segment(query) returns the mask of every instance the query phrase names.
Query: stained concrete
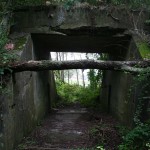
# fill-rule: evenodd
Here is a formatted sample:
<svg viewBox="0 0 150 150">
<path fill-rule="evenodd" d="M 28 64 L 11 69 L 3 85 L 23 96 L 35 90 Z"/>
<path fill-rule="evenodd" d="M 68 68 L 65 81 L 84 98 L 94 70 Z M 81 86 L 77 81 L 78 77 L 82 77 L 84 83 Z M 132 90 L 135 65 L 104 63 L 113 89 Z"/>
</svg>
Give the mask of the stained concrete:
<svg viewBox="0 0 150 150">
<path fill-rule="evenodd" d="M 72 7 L 68 10 L 61 6 L 56 6 L 52 5 L 47 7 L 46 6 L 36 7 L 27 7 L 23 9 L 18 10 L 20 9 L 14 11 L 14 20 L 15 24 L 12 28 L 13 31 L 20 31 L 36 33 L 45 33 L 49 32 L 49 27 L 53 30 L 57 30 L 58 28 L 63 29 L 71 29 L 85 26 L 98 27 L 111 27 L 115 28 L 132 29 L 132 30 L 137 29 L 142 29 L 145 25 L 145 20 L 149 19 L 149 15 L 148 12 L 144 11 L 134 11 L 124 8 L 112 6 L 105 6 L 95 7 L 89 6 L 85 7 L 81 6 L 77 7 Z M 53 17 L 48 17 L 48 16 L 52 16 Z"/>
<path fill-rule="evenodd" d="M 104 71 L 103 75 L 102 86 L 102 90 L 100 96 L 100 101 L 103 107 L 102 107 L 104 111 L 105 111 L 112 114 L 117 117 L 120 122 L 131 127 L 133 124 L 133 120 L 136 109 L 137 97 L 135 96 L 139 93 L 137 91 L 137 87 L 136 87 L 133 88 L 131 94 L 130 91 L 133 84 L 134 86 L 134 80 L 133 82 L 134 75 L 128 74 L 124 72 L 110 71 Z M 141 57 L 137 47 L 136 46 L 134 39 L 132 38 L 125 53 L 112 53 L 110 54 L 108 59 L 113 61 L 118 60 L 122 61 L 127 60 L 142 60 L 142 57 Z"/>
<path fill-rule="evenodd" d="M 32 35 L 33 42 L 35 42 L 36 46 L 46 53 L 46 51 L 67 52 L 72 52 L 101 53 L 109 53 L 113 52 L 118 53 L 123 51 L 127 52 L 128 45 L 131 39 L 131 35 L 125 33 L 125 30 L 116 29 L 116 30 L 112 28 L 93 28 L 93 30 L 89 29 L 91 27 L 87 28 L 81 27 L 83 28 L 77 28 L 73 30 L 70 30 L 70 32 L 68 35 L 66 29 L 61 31 L 67 35 L 63 35 L 55 34 L 56 35 L 50 34 L 41 34 L 37 33 Z M 107 34 L 104 33 L 107 29 L 109 33 Z"/>
<path fill-rule="evenodd" d="M 3 150 L 13 150 L 16 145 L 17 144 L 22 140 L 24 136 L 28 135 L 33 129 L 50 110 L 51 108 L 51 100 L 55 101 L 56 95 L 56 90 L 55 86 L 53 72 L 49 73 L 49 71 L 43 71 L 38 73 L 34 72 L 24 72 L 12 74 L 12 75 L 8 84 L 8 93 L 4 94 L 0 97 L 2 101 L 3 108 L 1 111 L 2 120 L 1 124 L 0 137 L 0 149 Z M 19 50 L 16 52 L 18 56 L 19 61 L 25 61 L 34 59 L 41 59 L 38 56 L 35 58 L 34 48 L 31 36 L 27 34 L 25 37 L 26 40 L 24 42 L 21 50 Z M 45 55 L 45 59 L 49 59 L 49 54 L 47 58 Z M 15 37 L 13 40 L 16 41 Z"/>
</svg>

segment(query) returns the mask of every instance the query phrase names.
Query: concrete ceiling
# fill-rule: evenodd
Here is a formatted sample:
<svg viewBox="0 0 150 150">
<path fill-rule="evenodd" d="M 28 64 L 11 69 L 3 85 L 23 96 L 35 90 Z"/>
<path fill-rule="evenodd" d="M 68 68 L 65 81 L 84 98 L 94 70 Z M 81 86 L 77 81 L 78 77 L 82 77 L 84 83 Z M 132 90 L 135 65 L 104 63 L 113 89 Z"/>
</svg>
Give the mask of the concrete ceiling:
<svg viewBox="0 0 150 150">
<path fill-rule="evenodd" d="M 120 51 L 126 51 L 128 48 L 129 43 L 131 39 L 131 35 L 120 33 L 124 30 L 118 30 L 114 31 L 113 29 L 108 29 L 110 28 L 104 30 L 100 29 L 101 30 L 85 30 L 85 28 L 79 30 L 75 29 L 61 31 L 62 34 L 39 33 L 35 33 L 31 34 L 35 48 L 44 51 L 66 52 L 75 52 L 94 53 L 112 53 Z"/>
</svg>

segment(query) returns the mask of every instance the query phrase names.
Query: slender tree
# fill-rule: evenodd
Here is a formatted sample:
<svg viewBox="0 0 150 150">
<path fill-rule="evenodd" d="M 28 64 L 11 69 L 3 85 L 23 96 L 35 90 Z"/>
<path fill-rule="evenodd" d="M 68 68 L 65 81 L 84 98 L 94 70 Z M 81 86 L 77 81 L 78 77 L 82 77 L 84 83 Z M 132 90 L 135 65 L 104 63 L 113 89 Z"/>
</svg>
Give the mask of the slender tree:
<svg viewBox="0 0 150 150">
<path fill-rule="evenodd" d="M 85 82 L 84 73 L 84 69 L 81 70 L 82 75 L 82 79 L 83 87 L 85 87 Z M 80 53 L 80 58 L 82 61 L 82 57 Z"/>
<path fill-rule="evenodd" d="M 70 73 L 68 69 L 67 72 L 67 77 L 68 81 L 67 79 L 69 85 L 70 81 Z M 68 55 L 69 54 L 65 53 L 66 57 L 66 62 L 68 59 Z"/>
<path fill-rule="evenodd" d="M 79 84 L 79 78 L 78 69 L 75 69 L 76 71 L 77 83 L 78 86 Z M 76 60 L 75 55 L 73 53 L 74 59 L 75 60 Z"/>
</svg>

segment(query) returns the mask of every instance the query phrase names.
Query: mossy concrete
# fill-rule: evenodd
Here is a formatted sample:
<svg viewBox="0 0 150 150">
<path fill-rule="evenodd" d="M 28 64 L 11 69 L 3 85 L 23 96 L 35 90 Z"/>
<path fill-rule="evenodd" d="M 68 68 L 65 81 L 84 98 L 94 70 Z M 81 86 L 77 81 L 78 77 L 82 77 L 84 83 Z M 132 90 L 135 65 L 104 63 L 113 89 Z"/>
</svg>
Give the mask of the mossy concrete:
<svg viewBox="0 0 150 150">
<path fill-rule="evenodd" d="M 3 109 L 1 110 L 1 114 L 2 120 L 0 123 L 1 127 L 0 128 L 0 149 L 3 150 L 13 150 L 18 143 L 34 129 L 37 124 L 41 121 L 51 108 L 50 103 L 50 95 L 55 98 L 56 96 L 55 97 L 56 92 L 51 93 L 52 89 L 55 91 L 54 80 L 52 73 L 46 72 L 42 72 L 38 73 L 34 72 L 23 72 L 12 74 L 12 76 L 9 83 L 8 82 L 8 87 L 7 89 L 8 93 L 4 94 L 0 97 L 2 100 L 2 105 Z M 28 34 L 23 37 L 23 41 L 19 47 L 20 47 L 16 52 L 20 61 L 25 61 L 34 59 L 34 51 L 33 44 L 30 34 L 29 36 Z M 14 39 L 12 34 L 11 37 L 13 40 L 18 42 L 20 38 L 18 39 Z M 51 80 L 48 79 L 51 78 Z M 22 42 L 22 37 L 21 40 Z"/>
<path fill-rule="evenodd" d="M 149 19 L 149 13 L 145 11 L 134 11 L 129 9 L 112 6 L 103 6 L 99 7 L 87 6 L 80 6 L 72 7 L 69 9 L 65 9 L 64 7 L 51 5 L 53 6 L 51 6 L 45 7 L 47 6 L 35 7 L 27 7 L 23 9 L 14 11 L 14 20 L 15 24 L 12 26 L 11 30 L 14 31 L 20 31 L 36 33 L 42 33 L 46 32 L 46 34 L 49 30 L 56 30 L 57 28 L 64 29 L 76 28 L 85 26 L 104 27 L 122 28 L 130 30 L 138 30 L 147 28 L 149 27 L 145 26 L 145 21 Z"/>
<path fill-rule="evenodd" d="M 149 19 L 149 13 L 145 11 L 136 11 L 121 7 L 109 6 L 102 6 L 98 7 L 86 5 L 74 6 L 67 9 L 61 6 L 49 5 L 51 6 L 33 7 L 27 7 L 23 9 L 19 9 L 14 11 L 14 20 L 16 23 L 11 27 L 11 32 L 20 32 L 33 33 L 32 37 L 37 46 L 41 50 L 38 50 L 41 54 L 37 54 L 40 56 L 44 52 L 47 53 L 49 47 L 56 51 L 60 49 L 60 44 L 64 52 L 66 48 L 70 49 L 66 41 L 71 44 L 73 41 L 77 41 L 77 39 L 83 37 L 83 41 L 77 42 L 79 47 L 83 46 L 84 41 L 91 44 L 92 39 L 88 40 L 86 38 L 97 36 L 97 42 L 98 43 L 94 45 L 95 39 L 93 43 L 94 50 L 89 51 L 92 52 L 96 52 L 95 49 L 102 49 L 98 51 L 101 52 L 109 53 L 109 60 L 137 60 L 142 59 L 138 50 L 135 39 L 137 35 L 137 31 L 143 30 L 147 30 L 150 28 L 145 25 L 145 21 Z M 135 112 L 135 100 L 136 90 L 129 99 L 128 92 L 132 83 L 133 76 L 128 74 L 117 72 L 109 71 L 105 71 L 104 74 L 102 86 L 101 103 L 103 104 L 103 108 L 109 112 L 115 115 L 119 120 L 125 124 L 131 125 L 134 112 Z M 119 40 L 113 40 L 116 36 L 126 42 L 122 43 L 112 43 Z M 86 48 L 85 53 L 88 48 L 92 49 L 89 45 L 85 44 Z M 87 29 L 85 38 L 82 36 Z M 122 37 L 125 36 L 130 36 L 124 40 Z M 113 41 L 111 44 L 104 41 Z M 62 42 L 61 39 L 69 39 Z M 97 28 L 102 30 L 97 32 Z M 72 35 L 76 37 L 72 40 Z M 122 28 L 123 32 L 119 32 Z M 56 34 L 52 39 L 52 35 Z M 113 36 L 112 31 L 115 32 Z M 115 28 L 118 31 L 116 33 Z M 108 46 L 110 45 L 116 45 L 114 46 Z M 87 30 L 88 26 L 90 28 Z M 112 39 L 109 39 L 110 36 Z"/>
<path fill-rule="evenodd" d="M 105 71 L 103 76 L 102 87 L 101 96 L 100 100 L 103 106 L 104 110 L 116 116 L 120 122 L 131 127 L 133 124 L 133 118 L 135 113 L 137 101 L 137 99 L 136 95 L 138 94 L 137 91 L 137 87 L 132 87 L 134 84 L 133 79 L 134 77 L 135 76 L 128 73 L 123 72 L 111 71 Z M 127 51 L 123 54 L 124 53 L 116 54 L 112 54 L 109 56 L 109 60 L 118 60 L 122 61 L 125 60 L 141 60 L 142 58 L 139 53 L 135 43 L 134 39 L 131 39 L 130 43 L 129 43 Z"/>
</svg>

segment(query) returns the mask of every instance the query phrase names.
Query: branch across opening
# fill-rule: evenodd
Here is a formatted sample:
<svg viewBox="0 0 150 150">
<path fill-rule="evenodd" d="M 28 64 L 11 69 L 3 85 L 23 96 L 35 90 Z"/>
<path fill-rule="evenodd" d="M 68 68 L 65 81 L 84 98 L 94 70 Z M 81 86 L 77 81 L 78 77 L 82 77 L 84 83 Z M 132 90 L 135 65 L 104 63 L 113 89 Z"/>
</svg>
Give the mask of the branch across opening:
<svg viewBox="0 0 150 150">
<path fill-rule="evenodd" d="M 150 67 L 150 60 L 138 61 L 108 61 L 90 60 L 83 60 L 65 61 L 54 61 L 46 60 L 43 60 L 39 61 L 32 61 L 20 62 L 13 64 L 10 65 L 10 69 L 14 71 L 14 72 L 31 71 L 36 71 L 53 70 L 57 70 L 76 69 L 96 69 L 105 70 L 124 71 L 133 73 L 137 73 L 143 71 L 143 69 L 148 68 Z"/>
</svg>

